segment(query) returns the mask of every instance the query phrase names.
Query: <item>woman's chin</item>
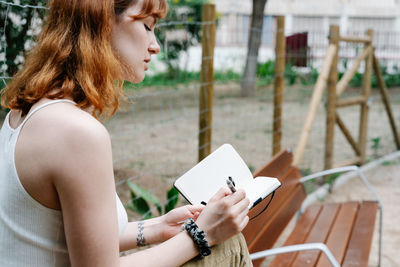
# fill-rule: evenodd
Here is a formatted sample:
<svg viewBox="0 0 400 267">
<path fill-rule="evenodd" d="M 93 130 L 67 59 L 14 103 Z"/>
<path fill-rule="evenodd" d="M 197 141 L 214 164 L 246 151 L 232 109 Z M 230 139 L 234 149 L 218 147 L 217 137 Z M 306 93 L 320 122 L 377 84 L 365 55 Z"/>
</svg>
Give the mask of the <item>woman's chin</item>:
<svg viewBox="0 0 400 267">
<path fill-rule="evenodd" d="M 144 74 L 142 75 L 131 75 L 124 77 L 124 80 L 128 81 L 134 84 L 136 84 L 140 83 L 144 80 L 145 76 Z"/>
</svg>

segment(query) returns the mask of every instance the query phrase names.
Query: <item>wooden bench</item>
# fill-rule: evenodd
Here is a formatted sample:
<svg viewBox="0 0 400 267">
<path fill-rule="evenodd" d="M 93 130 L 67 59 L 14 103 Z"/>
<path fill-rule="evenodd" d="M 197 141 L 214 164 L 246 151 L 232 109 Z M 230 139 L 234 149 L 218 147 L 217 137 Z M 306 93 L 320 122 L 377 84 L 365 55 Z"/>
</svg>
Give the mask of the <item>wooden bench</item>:
<svg viewBox="0 0 400 267">
<path fill-rule="evenodd" d="M 313 243 L 324 243 L 330 252 L 341 266 L 367 266 L 371 247 L 377 210 L 379 206 L 378 201 L 364 201 L 358 202 L 315 204 L 309 206 L 298 219 L 294 228 L 283 246 Z M 292 218 L 300 208 L 307 195 L 301 180 L 302 176 L 297 168 L 291 165 L 292 161 L 292 153 L 288 151 L 283 151 L 278 154 L 265 166 L 256 172 L 254 176 L 264 176 L 277 177 L 283 185 L 276 192 L 274 197 L 267 210 L 250 222 L 243 231 L 250 253 L 262 251 L 273 248 L 275 243 Z M 332 266 L 325 255 L 317 250 L 305 250 L 298 252 L 294 252 L 277 255 L 269 266 Z M 249 216 L 251 218 L 260 212 L 269 201 L 269 197 L 250 211 Z M 253 261 L 254 266 L 259 266 L 265 258 L 261 258 Z"/>
</svg>

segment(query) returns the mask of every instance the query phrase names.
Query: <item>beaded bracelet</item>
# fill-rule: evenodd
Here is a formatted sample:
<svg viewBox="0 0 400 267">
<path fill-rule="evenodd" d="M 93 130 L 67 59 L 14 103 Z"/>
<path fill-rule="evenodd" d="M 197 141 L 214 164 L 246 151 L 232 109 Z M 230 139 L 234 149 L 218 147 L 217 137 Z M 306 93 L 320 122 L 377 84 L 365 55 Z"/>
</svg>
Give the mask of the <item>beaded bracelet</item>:
<svg viewBox="0 0 400 267">
<path fill-rule="evenodd" d="M 210 255 L 211 253 L 210 247 L 208 242 L 205 237 L 207 237 L 206 236 L 205 232 L 199 229 L 197 225 L 192 218 L 188 218 L 185 223 L 185 228 L 186 230 L 192 238 L 194 242 L 197 246 L 200 252 L 200 256 L 203 257 Z"/>
</svg>

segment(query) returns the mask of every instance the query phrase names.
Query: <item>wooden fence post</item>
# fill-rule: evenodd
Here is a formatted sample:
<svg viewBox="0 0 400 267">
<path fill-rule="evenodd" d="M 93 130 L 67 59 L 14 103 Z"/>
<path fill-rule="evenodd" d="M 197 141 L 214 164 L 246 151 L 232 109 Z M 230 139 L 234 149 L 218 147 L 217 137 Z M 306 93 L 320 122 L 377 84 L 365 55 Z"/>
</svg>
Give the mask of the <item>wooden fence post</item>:
<svg viewBox="0 0 400 267">
<path fill-rule="evenodd" d="M 373 54 L 373 66 L 378 83 L 380 91 L 381 96 L 387 113 L 396 145 L 397 149 L 400 150 L 400 137 L 397 131 L 397 127 L 396 126 L 395 121 L 390 104 L 386 86 L 382 76 L 378 61 L 374 53 Z"/>
<path fill-rule="evenodd" d="M 336 117 L 336 88 L 338 77 L 337 67 L 338 63 L 339 39 L 339 25 L 332 25 L 330 28 L 329 40 L 331 45 L 335 45 L 337 48 L 336 53 L 333 59 L 329 76 L 328 81 L 328 96 L 326 110 L 327 115 L 326 120 L 326 126 L 325 149 L 325 157 L 324 168 L 329 169 L 333 167 L 334 136 Z"/>
<path fill-rule="evenodd" d="M 284 79 L 285 55 L 285 37 L 284 33 L 285 25 L 285 16 L 278 16 L 277 19 L 276 40 L 275 57 L 275 64 L 274 87 L 274 102 L 273 125 L 273 140 L 272 155 L 274 155 L 281 150 L 282 128 L 282 117 L 283 101 Z"/>
<path fill-rule="evenodd" d="M 365 61 L 365 70 L 363 78 L 362 89 L 362 96 L 364 96 L 366 100 L 361 105 L 360 123 L 359 132 L 359 138 L 360 160 L 360 164 L 364 164 L 366 161 L 366 154 L 367 134 L 368 120 L 369 102 L 369 98 L 371 93 L 371 89 L 372 67 L 373 59 L 372 54 L 373 56 L 372 42 L 371 42 L 366 45 L 370 47 L 369 52 L 370 51 Z M 373 34 L 373 29 L 368 29 L 366 34 L 372 41 Z"/>
<path fill-rule="evenodd" d="M 204 4 L 202 8 L 202 65 L 200 79 L 201 85 L 199 95 L 199 136 L 198 159 L 199 162 L 211 152 L 212 120 L 212 114 L 214 87 L 213 89 L 214 81 L 214 70 L 213 65 L 215 41 L 216 23 L 216 9 L 214 4 Z"/>
</svg>

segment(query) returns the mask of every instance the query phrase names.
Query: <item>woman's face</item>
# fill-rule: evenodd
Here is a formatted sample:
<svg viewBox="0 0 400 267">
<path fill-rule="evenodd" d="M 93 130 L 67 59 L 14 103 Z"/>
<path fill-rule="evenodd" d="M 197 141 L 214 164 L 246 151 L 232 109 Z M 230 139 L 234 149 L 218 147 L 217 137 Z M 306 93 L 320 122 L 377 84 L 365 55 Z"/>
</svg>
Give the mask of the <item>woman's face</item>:
<svg viewBox="0 0 400 267">
<path fill-rule="evenodd" d="M 149 16 L 142 19 L 133 19 L 132 17 L 139 14 L 142 6 L 142 0 L 141 0 L 127 9 L 120 15 L 119 15 L 114 23 L 112 33 L 111 40 L 114 51 L 115 50 L 124 66 L 124 79 L 134 83 L 139 83 L 144 79 L 146 70 L 151 59 L 151 55 L 159 53 L 160 48 L 155 37 L 154 30 L 156 18 L 152 16 Z"/>
</svg>

